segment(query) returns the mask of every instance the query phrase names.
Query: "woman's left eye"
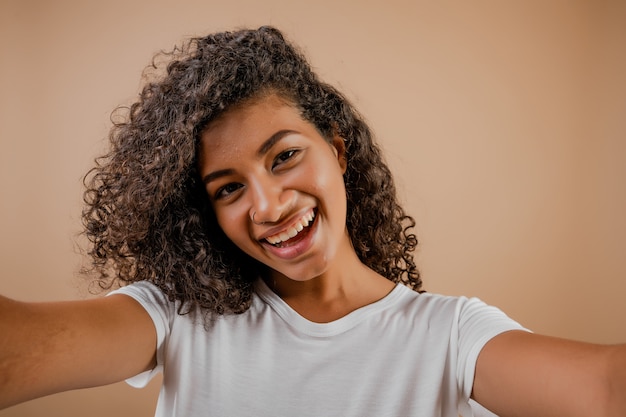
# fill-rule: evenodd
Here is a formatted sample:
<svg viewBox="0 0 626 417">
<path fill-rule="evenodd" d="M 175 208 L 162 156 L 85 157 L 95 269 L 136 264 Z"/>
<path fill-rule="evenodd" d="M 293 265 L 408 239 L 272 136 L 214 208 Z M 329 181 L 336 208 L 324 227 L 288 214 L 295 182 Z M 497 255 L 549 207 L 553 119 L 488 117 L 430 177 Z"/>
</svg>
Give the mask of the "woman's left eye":
<svg viewBox="0 0 626 417">
<path fill-rule="evenodd" d="M 300 150 L 294 149 L 290 149 L 285 151 L 278 154 L 274 161 L 274 167 L 283 163 L 287 162 L 293 158 L 299 151 Z"/>
</svg>

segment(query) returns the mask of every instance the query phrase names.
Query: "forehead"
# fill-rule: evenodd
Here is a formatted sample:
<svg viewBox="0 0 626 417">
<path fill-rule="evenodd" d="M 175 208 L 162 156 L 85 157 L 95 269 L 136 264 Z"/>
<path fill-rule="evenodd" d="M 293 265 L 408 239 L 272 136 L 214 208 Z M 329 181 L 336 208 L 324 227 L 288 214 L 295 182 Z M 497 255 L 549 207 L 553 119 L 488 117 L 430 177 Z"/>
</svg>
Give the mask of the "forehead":
<svg viewBox="0 0 626 417">
<path fill-rule="evenodd" d="M 252 148 L 268 138 L 278 131 L 283 130 L 309 131 L 315 129 L 311 124 L 303 119 L 298 108 L 285 99 L 273 94 L 261 98 L 257 98 L 247 101 L 228 110 L 210 123 L 203 131 L 200 138 L 200 155 L 205 161 L 209 157 L 217 156 L 218 157 L 233 153 L 238 154 L 248 147 Z"/>
</svg>

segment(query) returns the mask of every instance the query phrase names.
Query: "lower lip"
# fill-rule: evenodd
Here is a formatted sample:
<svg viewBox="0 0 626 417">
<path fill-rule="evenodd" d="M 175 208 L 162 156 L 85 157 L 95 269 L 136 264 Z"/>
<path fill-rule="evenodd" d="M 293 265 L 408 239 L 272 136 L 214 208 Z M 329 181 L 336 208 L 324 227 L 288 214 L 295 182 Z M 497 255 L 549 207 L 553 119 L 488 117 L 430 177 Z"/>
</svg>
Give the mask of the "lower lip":
<svg viewBox="0 0 626 417">
<path fill-rule="evenodd" d="M 296 258 L 308 250 L 312 246 L 315 232 L 317 228 L 318 220 L 317 214 L 313 223 L 305 230 L 299 233 L 306 233 L 302 238 L 293 244 L 285 247 L 277 247 L 266 242 L 263 242 L 264 247 L 273 255 L 282 259 L 292 259 Z"/>
</svg>

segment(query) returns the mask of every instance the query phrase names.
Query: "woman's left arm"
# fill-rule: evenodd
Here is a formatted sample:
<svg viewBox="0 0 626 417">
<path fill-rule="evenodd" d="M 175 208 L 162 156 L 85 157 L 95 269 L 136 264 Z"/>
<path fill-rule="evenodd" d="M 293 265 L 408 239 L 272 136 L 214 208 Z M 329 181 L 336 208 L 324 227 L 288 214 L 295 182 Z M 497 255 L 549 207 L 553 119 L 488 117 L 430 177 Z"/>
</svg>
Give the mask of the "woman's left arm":
<svg viewBox="0 0 626 417">
<path fill-rule="evenodd" d="M 477 361 L 472 398 L 501 417 L 532 416 L 551 417 L 574 416 L 626 417 L 626 345 L 598 345 L 571 341 L 519 331 L 510 331 L 497 336 L 487 343 L 481 352 Z"/>
</svg>

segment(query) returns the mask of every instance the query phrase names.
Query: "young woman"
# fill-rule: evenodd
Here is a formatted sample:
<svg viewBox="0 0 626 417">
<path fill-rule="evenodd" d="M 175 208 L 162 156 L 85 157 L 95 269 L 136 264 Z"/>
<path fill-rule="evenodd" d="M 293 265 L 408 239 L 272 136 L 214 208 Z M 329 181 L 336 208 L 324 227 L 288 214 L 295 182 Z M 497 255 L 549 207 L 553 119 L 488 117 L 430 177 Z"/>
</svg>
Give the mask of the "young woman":
<svg viewBox="0 0 626 417">
<path fill-rule="evenodd" d="M 155 372 L 163 372 L 164 380 L 157 410 L 159 416 L 223 415 L 228 416 L 459 416 L 486 415 L 488 409 L 502 416 L 622 416 L 626 414 L 626 347 L 583 344 L 533 335 L 496 309 L 473 299 L 424 294 L 412 254 L 417 242 L 411 230 L 415 223 L 398 204 L 391 176 L 365 122 L 341 94 L 318 79 L 300 53 L 275 28 L 266 27 L 195 38 L 173 53 L 163 78 L 148 83 L 124 121 L 113 126 L 110 151 L 87 177 L 85 224 L 100 285 L 106 289 L 121 283 L 123 287 L 98 300 L 43 304 L 21 303 L 0 299 L 0 407 L 51 393 L 125 380 L 141 387 Z"/>
</svg>

